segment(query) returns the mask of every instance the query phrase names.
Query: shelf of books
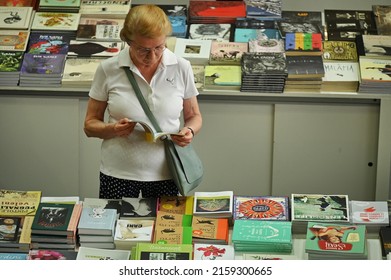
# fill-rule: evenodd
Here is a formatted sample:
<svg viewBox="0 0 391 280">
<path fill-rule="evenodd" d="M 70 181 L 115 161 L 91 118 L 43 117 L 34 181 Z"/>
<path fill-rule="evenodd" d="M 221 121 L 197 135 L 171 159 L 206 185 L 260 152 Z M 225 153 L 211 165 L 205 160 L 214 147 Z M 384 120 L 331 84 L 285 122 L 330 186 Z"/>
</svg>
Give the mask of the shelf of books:
<svg viewBox="0 0 391 280">
<path fill-rule="evenodd" d="M 99 260 L 107 259 L 120 260 L 267 260 L 275 259 L 296 260 L 324 260 L 328 259 L 359 260 L 382 260 L 390 257 L 390 227 L 391 201 L 364 201 L 350 200 L 347 195 L 333 194 L 292 194 L 288 196 L 248 196 L 236 195 L 231 191 L 207 192 L 196 192 L 191 196 L 175 196 L 155 198 L 135 198 L 125 197 L 119 199 L 86 198 L 82 201 L 77 197 L 45 197 L 41 191 L 19 191 L 0 188 L 0 259 L 48 260 L 52 259 Z"/>
</svg>

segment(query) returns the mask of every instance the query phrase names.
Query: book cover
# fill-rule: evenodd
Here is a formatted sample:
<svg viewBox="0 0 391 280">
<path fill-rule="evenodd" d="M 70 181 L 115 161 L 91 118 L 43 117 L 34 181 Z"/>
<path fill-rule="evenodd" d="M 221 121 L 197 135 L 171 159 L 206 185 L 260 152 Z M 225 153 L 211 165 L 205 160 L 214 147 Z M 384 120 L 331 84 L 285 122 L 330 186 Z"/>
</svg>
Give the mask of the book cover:
<svg viewBox="0 0 391 280">
<path fill-rule="evenodd" d="M 162 211 L 158 211 L 157 214 L 156 220 L 156 224 L 157 226 L 170 227 L 191 226 L 192 224 L 192 215 L 188 214 L 184 214 L 170 213 Z"/>
<path fill-rule="evenodd" d="M 0 51 L 0 73 L 19 73 L 20 71 L 23 59 L 24 52 L 18 51 Z"/>
<path fill-rule="evenodd" d="M 72 57 L 68 57 L 66 60 L 63 73 L 62 82 L 63 85 L 71 86 L 90 85 L 92 82 L 96 70 L 101 62 L 105 58 L 86 58 Z"/>
<path fill-rule="evenodd" d="M 162 244 L 192 244 L 192 227 L 190 226 L 169 226 L 158 224 L 156 224 L 154 234 L 154 238 L 153 242 L 155 243 Z"/>
<path fill-rule="evenodd" d="M 212 65 L 215 64 L 236 65 L 240 65 L 241 59 L 243 53 L 248 51 L 248 44 L 244 42 L 226 42 L 212 41 L 211 46 L 209 63 Z"/>
<path fill-rule="evenodd" d="M 350 212 L 347 195 L 338 195 L 316 194 L 291 194 L 291 205 L 292 221 L 308 221 L 312 220 L 323 221 L 329 221 L 350 222 Z"/>
<path fill-rule="evenodd" d="M 164 196 L 159 199 L 159 212 L 171 213 L 176 214 L 181 214 L 192 215 L 193 211 L 194 197 L 192 196 Z"/>
<path fill-rule="evenodd" d="M 237 243 L 249 244 L 254 246 L 258 243 L 287 244 L 292 244 L 292 226 L 290 221 L 276 221 L 254 220 L 236 220 L 232 232 L 232 241 L 234 244 Z"/>
<path fill-rule="evenodd" d="M 29 29 L 30 24 L 33 12 L 33 8 L 31 7 L 14 7 L 0 6 L 0 28 L 3 29 L 23 29 L 25 30 Z"/>
<path fill-rule="evenodd" d="M 234 260 L 235 258 L 235 251 L 233 246 L 231 245 L 215 244 L 208 244 L 196 243 L 198 244 L 194 244 L 194 255 L 193 259 L 196 260 Z"/>
<path fill-rule="evenodd" d="M 59 250 L 55 249 L 51 250 L 37 249 L 33 249 L 35 250 L 30 250 L 30 251 L 27 258 L 29 260 L 76 260 L 77 255 L 77 251 L 67 250 Z"/>
<path fill-rule="evenodd" d="M 391 81 L 391 56 L 389 59 L 383 58 L 372 57 L 364 56 L 360 56 L 359 59 L 360 72 L 361 76 L 361 81 L 380 82 L 387 82 Z"/>
<path fill-rule="evenodd" d="M 380 243 L 382 255 L 384 259 L 386 259 L 388 254 L 389 256 L 391 252 L 391 227 L 387 226 L 384 226 L 380 228 L 379 233 Z"/>
<path fill-rule="evenodd" d="M 299 55 L 295 56 L 286 56 L 286 60 L 288 73 L 288 78 L 310 78 L 323 77 L 325 73 L 323 62 L 323 59 L 321 55 L 313 55 L 315 56 L 307 55 Z"/>
<path fill-rule="evenodd" d="M 84 234 L 107 235 L 114 235 L 116 222 L 117 218 L 117 210 L 113 209 L 93 208 L 87 207 L 83 207 L 81 215 L 78 226 L 78 234 Z"/>
<path fill-rule="evenodd" d="M 359 224 L 379 224 L 388 225 L 390 224 L 389 219 L 388 206 L 387 201 L 372 201 L 350 200 L 351 213 L 352 223 Z"/>
<path fill-rule="evenodd" d="M 308 223 L 305 247 L 306 252 L 317 252 L 338 254 L 338 252 L 346 254 L 365 254 L 366 242 L 366 227 L 363 225 L 348 225 L 321 223 L 309 221 Z"/>
<path fill-rule="evenodd" d="M 358 56 L 356 43 L 351 41 L 323 41 L 323 57 L 324 61 L 331 60 L 345 60 L 358 61 Z"/>
<path fill-rule="evenodd" d="M 308 33 L 312 34 L 313 33 L 317 33 L 321 34 L 322 32 L 318 24 L 310 22 L 306 23 L 300 23 L 294 22 L 296 23 L 290 22 L 278 21 L 277 23 L 281 37 L 285 38 L 286 34 L 289 33 Z"/>
<path fill-rule="evenodd" d="M 372 10 L 374 14 L 374 18 L 376 26 L 377 32 L 377 34 L 382 35 L 391 35 L 391 19 L 390 21 L 391 15 L 391 5 L 381 5 L 375 4 L 373 5 L 372 6 Z"/>
<path fill-rule="evenodd" d="M 66 54 L 35 54 L 25 53 L 22 64 L 21 71 L 21 76 L 25 75 L 28 76 L 32 76 L 44 78 L 52 76 L 61 78 L 62 77 L 66 59 Z"/>
<path fill-rule="evenodd" d="M 79 247 L 77 254 L 76 260 L 129 260 L 130 258 L 130 250 L 121 250 L 115 249 L 117 250 L 107 249 L 98 248 L 84 247 Z"/>
<path fill-rule="evenodd" d="M 71 233 L 68 228 L 72 215 L 75 205 L 71 204 L 51 203 L 40 203 L 32 225 L 32 233 L 38 233 L 60 235 L 73 235 L 74 233 L 72 229 Z"/>
<path fill-rule="evenodd" d="M 86 197 L 83 201 L 83 207 L 88 208 L 97 208 L 110 209 L 114 209 L 117 211 L 118 217 L 120 212 L 122 200 L 120 199 L 111 199 L 97 198 Z"/>
<path fill-rule="evenodd" d="M 68 53 L 70 41 L 71 39 L 70 34 L 53 32 L 49 34 L 50 33 L 45 33 L 37 31 L 32 31 L 30 35 L 29 41 L 26 52 L 33 54 L 62 54 L 66 55 Z"/>
<path fill-rule="evenodd" d="M 259 29 L 249 28 L 236 28 L 235 30 L 233 42 L 242 42 L 246 43 L 250 41 L 251 40 L 258 40 L 277 39 L 277 40 L 281 39 L 278 29 L 272 28 L 263 28 Z"/>
<path fill-rule="evenodd" d="M 192 260 L 193 250 L 193 245 L 189 244 L 167 244 L 145 243 L 137 243 L 136 247 L 135 260 L 155 260 L 159 261 L 164 260 Z"/>
<path fill-rule="evenodd" d="M 154 197 L 148 198 L 140 198 L 122 197 L 120 217 L 122 219 L 138 218 L 137 219 L 143 218 L 141 219 L 156 219 L 158 198 Z"/>
<path fill-rule="evenodd" d="M 0 253 L 0 260 L 27 260 L 28 254 L 29 253 Z"/>
<path fill-rule="evenodd" d="M 234 195 L 234 212 L 233 216 L 234 220 L 243 219 L 275 220 L 280 220 L 289 221 L 289 210 L 288 197 L 282 196 L 242 196 Z"/>
<path fill-rule="evenodd" d="M 193 216 L 192 221 L 192 230 L 193 242 L 195 238 L 202 243 L 204 242 L 199 240 L 205 240 L 218 241 L 228 244 L 229 240 L 228 241 L 229 231 L 229 223 L 227 218 L 212 218 L 199 216 Z"/>
<path fill-rule="evenodd" d="M 79 9 L 81 2 L 80 0 L 40 0 L 39 3 L 39 8 L 46 7 L 61 8 L 72 8 Z"/>
<path fill-rule="evenodd" d="M 124 22 L 124 18 L 117 18 L 106 16 L 103 18 L 93 17 L 93 18 L 82 15 L 80 18 L 76 33 L 76 40 L 81 40 L 104 41 L 109 41 L 111 42 L 116 41 L 120 42 L 120 30 L 122 29 Z"/>
<path fill-rule="evenodd" d="M 229 42 L 231 37 L 231 32 L 232 28 L 231 24 L 217 24 L 207 23 L 203 24 L 199 23 L 193 23 L 189 25 L 189 33 L 188 38 L 190 39 L 201 40 L 213 40 L 221 42 Z"/>
<path fill-rule="evenodd" d="M 287 68 L 286 57 L 284 53 L 244 53 L 242 57 L 242 74 L 245 75 L 268 74 L 287 74 Z"/>
<path fill-rule="evenodd" d="M 294 51 L 307 52 L 321 52 L 322 50 L 322 35 L 319 33 L 286 33 L 285 36 L 285 50 L 288 52 Z"/>
<path fill-rule="evenodd" d="M 241 17 L 246 17 L 246 4 L 242 1 L 190 1 L 188 7 L 189 20 L 202 18 L 209 19 L 219 19 L 221 23 L 234 23 L 236 18 Z"/>
<path fill-rule="evenodd" d="M 299 10 L 294 10 L 296 11 L 290 10 L 283 10 L 281 15 L 282 19 L 280 20 L 287 22 L 303 22 L 301 23 L 311 22 L 316 23 L 320 25 L 322 24 L 322 12 L 320 11 Z"/>
<path fill-rule="evenodd" d="M 5 51 L 25 51 L 27 47 L 30 32 L 29 31 L 9 30 L 2 30 L 0 36 L 0 50 Z"/>
<path fill-rule="evenodd" d="M 375 31 L 376 27 L 374 15 L 371 10 L 347 10 L 325 9 L 324 12 L 325 21 L 327 29 L 332 30 L 354 30 L 362 32 Z"/>
<path fill-rule="evenodd" d="M 78 27 L 81 15 L 79 13 L 57 12 L 39 12 L 39 11 L 34 14 L 34 16 L 31 27 L 32 30 L 47 30 L 70 31 L 76 31 Z"/>
<path fill-rule="evenodd" d="M 79 14 L 98 15 L 112 15 L 116 14 L 125 16 L 129 11 L 131 7 L 131 0 L 113 0 L 109 1 L 103 0 L 97 0 L 93 1 L 87 0 L 80 0 L 80 7 Z"/>
<path fill-rule="evenodd" d="M 193 215 L 201 215 L 208 214 L 206 215 L 215 214 L 227 214 L 232 217 L 233 209 L 233 191 L 223 191 L 219 192 L 194 192 L 194 204 Z"/>
<path fill-rule="evenodd" d="M 69 45 L 68 52 L 68 57 L 84 57 L 88 58 L 95 57 L 103 57 L 105 58 L 113 56 L 118 55 L 120 51 L 123 47 L 123 43 L 119 42 L 97 41 L 91 42 L 92 41 L 76 40 L 71 40 Z"/>
<path fill-rule="evenodd" d="M 249 17 L 254 17 L 261 18 L 266 17 L 264 18 L 280 19 L 282 14 L 282 1 L 280 0 L 245 0 L 246 8 L 246 16 Z"/>
<path fill-rule="evenodd" d="M 209 62 L 211 46 L 212 40 L 199 40 L 183 38 L 177 38 L 174 52 L 175 54 L 188 60 L 193 64 L 205 65 Z"/>
<path fill-rule="evenodd" d="M 137 219 L 121 220 L 121 219 L 117 221 L 114 238 L 114 243 L 116 243 L 117 247 L 125 248 L 129 248 L 134 245 L 138 242 L 152 242 L 153 235 L 155 223 L 156 222 L 152 220 L 142 219 Z"/>
<path fill-rule="evenodd" d="M 259 40 L 251 39 L 253 40 L 249 40 L 248 45 L 249 52 L 264 52 L 268 53 L 273 52 L 283 52 L 285 51 L 284 40 L 280 39 L 269 39 Z"/>
<path fill-rule="evenodd" d="M 0 216 L 24 216 L 29 215 L 33 216 L 36 214 L 40 201 L 42 193 L 41 191 L 22 191 L 14 190 L 0 189 Z"/>
<path fill-rule="evenodd" d="M 356 37 L 357 51 L 359 56 L 387 56 L 391 57 L 391 36 L 387 35 L 377 35 L 363 34 Z"/>
<path fill-rule="evenodd" d="M 36 0 L 16 0 L 18 1 L 12 0 L 0 0 L 0 6 L 4 6 L 19 7 L 35 7 L 36 3 Z"/>
<path fill-rule="evenodd" d="M 351 81 L 358 82 L 360 73 L 359 66 L 358 62 L 350 61 L 325 61 L 324 64 L 325 74 L 323 78 L 324 83 L 325 82 L 340 82 Z"/>
<path fill-rule="evenodd" d="M 16 243 L 18 240 L 18 236 L 21 225 L 21 222 L 22 218 L 20 217 L 16 217 L 11 216 L 7 217 L 0 217 L 0 247 L 2 246 L 4 242 L 11 242 Z"/>
<path fill-rule="evenodd" d="M 206 65 L 204 72 L 204 89 L 226 89 L 239 90 L 241 83 L 241 65 Z"/>
</svg>

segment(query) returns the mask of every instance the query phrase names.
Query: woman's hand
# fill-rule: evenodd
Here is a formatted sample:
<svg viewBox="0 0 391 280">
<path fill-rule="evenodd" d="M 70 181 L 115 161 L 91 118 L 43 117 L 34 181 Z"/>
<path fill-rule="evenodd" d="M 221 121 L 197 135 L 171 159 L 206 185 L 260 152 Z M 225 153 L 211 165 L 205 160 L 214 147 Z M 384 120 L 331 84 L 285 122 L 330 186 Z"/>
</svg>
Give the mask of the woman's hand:
<svg viewBox="0 0 391 280">
<path fill-rule="evenodd" d="M 132 131 L 133 131 L 136 124 L 135 122 L 131 122 L 126 118 L 122 118 L 124 119 L 121 119 L 117 122 L 114 125 L 114 132 L 117 137 L 128 137 Z"/>
<path fill-rule="evenodd" d="M 187 127 L 183 127 L 179 132 L 184 136 L 172 136 L 171 139 L 178 145 L 182 147 L 186 146 L 191 143 L 191 142 L 193 139 L 193 134 L 191 129 Z"/>
</svg>

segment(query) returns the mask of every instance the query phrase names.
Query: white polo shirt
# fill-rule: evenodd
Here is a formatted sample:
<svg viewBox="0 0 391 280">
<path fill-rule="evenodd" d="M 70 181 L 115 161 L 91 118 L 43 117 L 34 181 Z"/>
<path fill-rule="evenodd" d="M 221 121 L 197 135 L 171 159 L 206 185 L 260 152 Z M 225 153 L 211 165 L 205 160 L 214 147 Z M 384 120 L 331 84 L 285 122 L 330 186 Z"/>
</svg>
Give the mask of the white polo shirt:
<svg viewBox="0 0 391 280">
<path fill-rule="evenodd" d="M 195 86 L 193 73 L 189 61 L 177 56 L 168 49 L 164 51 L 162 60 L 153 77 L 150 84 L 148 84 L 130 59 L 128 45 L 117 56 L 106 59 L 102 61 L 95 74 L 89 96 L 94 99 L 101 101 L 107 101 L 108 122 L 112 123 L 126 117 L 130 119 L 143 121 L 148 123 L 153 127 L 140 104 L 123 68 L 128 66 L 133 73 L 144 97 L 163 131 L 178 131 L 180 127 L 180 119 L 183 106 L 183 100 L 198 95 L 198 91 Z M 124 179 L 143 181 L 153 181 L 170 179 L 171 177 L 166 163 L 163 143 L 159 141 L 152 143 L 146 141 L 144 131 L 141 127 L 137 127 L 127 138 L 117 137 L 102 141 L 101 172 L 107 175 Z"/>
</svg>

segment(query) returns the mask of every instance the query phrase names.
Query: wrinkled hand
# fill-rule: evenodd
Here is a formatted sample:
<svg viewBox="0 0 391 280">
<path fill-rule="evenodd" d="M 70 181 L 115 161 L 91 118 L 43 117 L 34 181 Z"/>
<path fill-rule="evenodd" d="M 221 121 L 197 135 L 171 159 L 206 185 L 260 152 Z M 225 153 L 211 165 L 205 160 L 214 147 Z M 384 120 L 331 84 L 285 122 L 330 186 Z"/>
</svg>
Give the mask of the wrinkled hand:
<svg viewBox="0 0 391 280">
<path fill-rule="evenodd" d="M 185 127 L 180 130 L 180 133 L 184 135 L 182 136 L 172 136 L 171 139 L 178 145 L 182 147 L 186 146 L 191 143 L 191 142 L 193 139 L 193 135 L 189 129 Z"/>
<path fill-rule="evenodd" d="M 121 119 L 117 122 L 114 125 L 114 131 L 116 136 L 119 137 L 127 137 L 133 131 L 136 124 L 137 123 L 130 123 L 128 119 L 126 118 L 122 118 L 124 119 Z"/>
</svg>

